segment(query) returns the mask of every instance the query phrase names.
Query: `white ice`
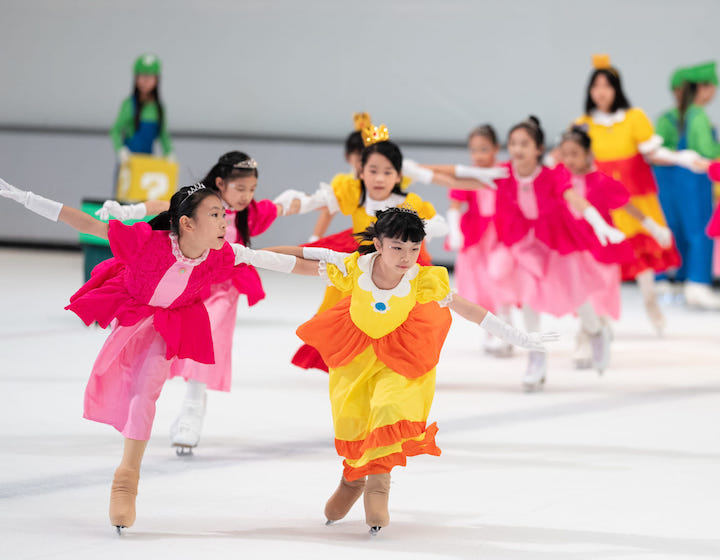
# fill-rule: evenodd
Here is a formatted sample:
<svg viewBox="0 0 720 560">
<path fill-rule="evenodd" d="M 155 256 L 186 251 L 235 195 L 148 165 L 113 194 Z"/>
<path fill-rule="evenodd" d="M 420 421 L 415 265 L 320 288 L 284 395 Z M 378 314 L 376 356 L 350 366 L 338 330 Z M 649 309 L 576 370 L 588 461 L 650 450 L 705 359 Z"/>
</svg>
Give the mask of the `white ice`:
<svg viewBox="0 0 720 560">
<path fill-rule="evenodd" d="M 439 364 L 437 392 L 430 420 L 438 421 L 441 456 L 411 458 L 407 467 L 394 469 L 390 500 L 391 524 L 375 538 L 369 538 L 360 502 L 341 523 L 325 527 L 322 507 L 339 480 L 342 465 L 334 450 L 325 374 L 295 369 L 288 361 L 299 342 L 293 330 L 313 313 L 324 289 L 320 280 L 263 273 L 268 298 L 252 309 L 240 307 L 235 339 L 233 391 L 228 394 L 210 393 L 203 437 L 193 457 L 178 458 L 169 446 L 168 431 L 184 393 L 183 381 L 168 382 L 159 401 L 155 426 L 142 469 L 136 524 L 118 538 L 107 517 L 110 480 L 121 455 L 121 437 L 112 428 L 82 419 L 83 390 L 94 358 L 108 333 L 98 328 L 87 328 L 63 306 L 81 282 L 81 254 L 1 249 L 0 266 L 0 559 L 241 559 L 272 558 L 433 560 L 455 558 L 584 560 L 591 559 L 720 559 L 720 315 L 667 304 L 668 331 L 662 339 L 653 334 L 635 286 L 623 286 L 624 317 L 616 325 L 611 366 L 603 376 L 571 368 L 574 320 L 543 318 L 543 328 L 560 330 L 564 337 L 551 347 L 549 380 L 543 393 L 525 394 L 519 385 L 526 358 L 524 350 L 505 360 L 488 358 L 480 350 L 482 331 L 456 316 Z"/>
</svg>

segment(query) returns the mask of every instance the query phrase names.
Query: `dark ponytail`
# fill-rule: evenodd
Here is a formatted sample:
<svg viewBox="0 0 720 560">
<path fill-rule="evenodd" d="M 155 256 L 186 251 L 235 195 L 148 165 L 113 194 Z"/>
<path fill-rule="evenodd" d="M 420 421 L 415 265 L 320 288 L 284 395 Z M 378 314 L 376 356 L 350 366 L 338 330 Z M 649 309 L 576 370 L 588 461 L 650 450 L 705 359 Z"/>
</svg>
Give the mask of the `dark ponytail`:
<svg viewBox="0 0 720 560">
<path fill-rule="evenodd" d="M 678 125 L 680 132 L 684 127 L 688 108 L 694 101 L 697 92 L 698 84 L 690 82 L 685 82 L 682 87 L 679 97 L 678 110 L 679 121 Z"/>
<path fill-rule="evenodd" d="M 218 161 L 208 172 L 202 182 L 209 188 L 213 189 L 220 194 L 216 181 L 218 178 L 226 182 L 243 177 L 253 176 L 257 178 L 259 175 L 256 162 L 248 155 L 239 151 L 231 151 L 221 156 Z M 248 221 L 248 208 L 236 213 L 235 220 L 235 225 L 243 245 L 249 247 L 251 243 Z"/>
<path fill-rule="evenodd" d="M 360 245 L 358 250 L 363 255 L 377 251 L 373 242 L 375 238 L 381 240 L 385 238 L 398 238 L 403 241 L 422 242 L 426 235 L 423 221 L 414 210 L 403 207 L 395 207 L 376 212 L 377 220 L 364 231 L 355 235 Z"/>
</svg>

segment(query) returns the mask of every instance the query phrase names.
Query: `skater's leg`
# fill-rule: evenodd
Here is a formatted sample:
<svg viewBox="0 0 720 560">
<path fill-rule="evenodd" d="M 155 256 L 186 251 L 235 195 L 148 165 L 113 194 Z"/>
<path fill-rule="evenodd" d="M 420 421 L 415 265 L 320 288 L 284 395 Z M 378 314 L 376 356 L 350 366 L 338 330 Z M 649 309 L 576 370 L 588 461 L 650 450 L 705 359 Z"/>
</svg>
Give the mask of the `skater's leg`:
<svg viewBox="0 0 720 560">
<path fill-rule="evenodd" d="M 325 510 L 325 515 L 328 522 L 336 521 L 345 517 L 353 505 L 363 493 L 365 487 L 366 481 L 365 477 L 353 481 L 349 481 L 343 476 L 337 489 L 326 503 Z"/>
<path fill-rule="evenodd" d="M 655 287 L 655 278 L 653 269 L 647 269 L 636 275 L 636 280 L 642 294 L 647 314 L 658 333 L 661 334 L 665 327 L 665 319 L 657 300 L 657 295 Z"/>
<path fill-rule="evenodd" d="M 111 491 L 109 511 L 111 524 L 119 528 L 132 526 L 135 520 L 135 502 L 139 479 L 140 466 L 148 441 L 125 438 L 123 456 L 120 465 L 115 471 Z"/>
<path fill-rule="evenodd" d="M 528 352 L 528 366 L 522 380 L 522 384 L 526 391 L 531 392 L 541 389 L 545 381 L 547 365 L 545 352 L 533 351 Z M 522 309 L 527 332 L 539 332 L 540 328 L 540 314 L 526 305 L 524 305 Z"/>
<path fill-rule="evenodd" d="M 591 358 L 593 367 L 601 374 L 609 363 L 610 355 L 610 332 L 589 302 L 586 302 L 577 309 L 577 313 L 580 319 L 582 331 L 587 335 L 591 351 Z"/>
<path fill-rule="evenodd" d="M 390 520 L 389 517 L 388 505 L 390 484 L 391 477 L 390 473 L 382 473 L 368 475 L 364 496 L 364 501 L 367 525 L 371 527 L 371 533 L 376 533 L 379 529 L 388 525 Z"/>
</svg>

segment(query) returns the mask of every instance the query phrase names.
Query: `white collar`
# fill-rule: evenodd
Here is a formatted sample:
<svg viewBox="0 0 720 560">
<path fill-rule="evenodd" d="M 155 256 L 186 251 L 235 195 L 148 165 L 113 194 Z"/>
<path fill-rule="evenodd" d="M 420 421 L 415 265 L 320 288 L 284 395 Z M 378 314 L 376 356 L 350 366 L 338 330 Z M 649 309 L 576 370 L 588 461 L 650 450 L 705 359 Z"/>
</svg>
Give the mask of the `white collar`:
<svg viewBox="0 0 720 560">
<path fill-rule="evenodd" d="M 196 266 L 205 261 L 209 253 L 209 249 L 205 250 L 200 257 L 193 259 L 184 256 L 179 246 L 179 241 L 177 236 L 171 231 L 169 235 L 171 243 L 172 252 L 177 261 L 185 265 Z"/>
<path fill-rule="evenodd" d="M 612 113 L 603 112 L 596 109 L 590 113 L 590 118 L 597 124 L 603 126 L 610 127 L 615 124 L 623 122 L 626 117 L 626 111 L 622 109 L 616 111 Z"/>
<path fill-rule="evenodd" d="M 358 278 L 358 286 L 365 291 L 372 293 L 374 300 L 372 306 L 374 311 L 381 313 L 385 313 L 389 308 L 388 303 L 391 297 L 394 296 L 401 298 L 406 296 L 410 293 L 411 287 L 410 281 L 416 277 L 419 271 L 419 266 L 416 264 L 405 273 L 398 284 L 393 288 L 388 290 L 384 290 L 377 287 L 372 280 L 372 272 L 375 260 L 379 253 L 376 252 L 360 256 L 357 261 L 358 266 L 362 272 Z"/>
<path fill-rule="evenodd" d="M 366 192 L 365 200 L 363 205 L 367 214 L 370 216 L 375 217 L 377 211 L 385 210 L 389 208 L 398 206 L 405 202 L 405 196 L 393 193 L 387 198 L 381 201 L 371 199 Z"/>
</svg>

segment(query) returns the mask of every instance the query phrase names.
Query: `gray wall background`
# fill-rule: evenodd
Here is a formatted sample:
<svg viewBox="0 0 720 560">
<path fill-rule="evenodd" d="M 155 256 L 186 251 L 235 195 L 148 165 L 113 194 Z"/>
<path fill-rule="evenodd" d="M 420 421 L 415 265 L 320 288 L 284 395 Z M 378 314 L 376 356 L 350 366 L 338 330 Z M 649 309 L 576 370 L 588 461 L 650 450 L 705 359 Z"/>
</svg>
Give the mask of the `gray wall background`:
<svg viewBox="0 0 720 560">
<path fill-rule="evenodd" d="M 162 92 L 185 183 L 203 174 L 222 152 L 237 148 L 251 153 L 261 164 L 260 196 L 272 196 L 285 187 L 309 189 L 345 168 L 340 142 L 351 129 L 351 113 L 367 109 L 378 123 L 384 121 L 409 158 L 437 162 L 468 161 L 463 145 L 468 129 L 481 122 L 492 122 L 501 134 L 531 112 L 540 117 L 551 140 L 581 112 L 592 52 L 608 52 L 621 71 L 630 100 L 654 118 L 672 102 L 667 84 L 674 67 L 718 58 L 720 3 L 716 0 L 609 0 L 491 1 L 368 0 L 364 2 L 324 1 L 195 0 L 106 2 L 93 0 L 2 0 L 0 28 L 0 176 L 73 205 L 86 196 L 109 196 L 115 160 L 106 134 L 122 100 L 130 91 L 132 62 L 140 52 L 155 51 L 163 61 Z M 75 234 L 4 203 L 0 205 L 0 241 L 73 242 Z M 314 216 L 286 220 L 257 243 L 298 242 L 308 235 Z M 443 212 L 447 207 L 445 192 L 432 186 L 421 189 Z M 708 108 L 712 119 L 720 121 L 720 102 Z"/>
</svg>

